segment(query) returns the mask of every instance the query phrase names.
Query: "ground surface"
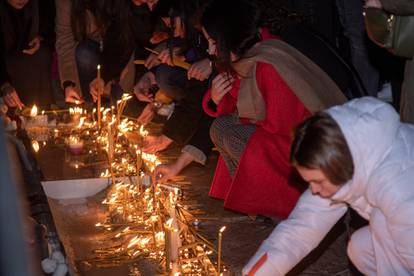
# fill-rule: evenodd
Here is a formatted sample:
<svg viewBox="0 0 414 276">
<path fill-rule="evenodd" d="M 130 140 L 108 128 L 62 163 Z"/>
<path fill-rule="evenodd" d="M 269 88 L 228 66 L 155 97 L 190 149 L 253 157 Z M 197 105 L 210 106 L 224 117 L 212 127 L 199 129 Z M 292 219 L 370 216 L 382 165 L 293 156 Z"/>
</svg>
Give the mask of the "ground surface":
<svg viewBox="0 0 414 276">
<path fill-rule="evenodd" d="M 258 219 L 254 220 L 247 216 L 224 209 L 221 201 L 208 197 L 208 193 L 217 160 L 217 153 L 213 152 L 205 167 L 194 164 L 185 169 L 182 173 L 190 184 L 181 184 L 184 193 L 183 204 L 190 206 L 190 208 L 201 212 L 199 218 L 201 222 L 199 229 L 209 240 L 215 243 L 218 229 L 223 225 L 227 226 L 223 240 L 223 259 L 232 275 L 240 275 L 243 266 L 253 254 L 262 241 L 270 234 L 274 227 L 271 222 Z M 94 225 L 102 219 L 106 211 L 100 203 L 105 196 L 105 190 L 92 197 L 81 200 L 60 201 L 48 199 L 60 237 L 65 247 L 66 252 L 70 259 L 74 274 L 81 275 L 128 275 L 129 271 L 128 266 L 104 269 L 91 268 L 85 261 L 92 257 L 92 249 L 102 247 L 102 238 L 104 234 L 97 229 Z M 348 261 L 346 255 L 346 238 L 343 223 L 339 222 L 321 246 L 293 270 L 289 275 L 351 275 L 348 269 Z M 71 158 L 65 151 L 64 147 L 57 145 L 50 145 L 42 149 L 38 154 L 38 159 L 44 175 L 47 180 L 93 177 L 100 172 L 90 167 L 82 170 L 77 170 L 67 165 Z M 161 157 L 166 163 L 178 155 L 179 149 L 176 145 L 162 153 Z M 143 261 L 139 264 L 142 275 L 155 275 L 156 273 L 151 263 Z"/>
</svg>

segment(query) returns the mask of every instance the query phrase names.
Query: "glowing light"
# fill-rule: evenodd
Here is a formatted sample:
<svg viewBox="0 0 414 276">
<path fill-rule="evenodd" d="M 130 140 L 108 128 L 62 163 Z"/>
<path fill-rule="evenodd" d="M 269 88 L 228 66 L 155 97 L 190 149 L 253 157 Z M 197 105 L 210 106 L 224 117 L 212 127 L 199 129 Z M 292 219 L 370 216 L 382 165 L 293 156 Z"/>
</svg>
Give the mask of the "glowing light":
<svg viewBox="0 0 414 276">
<path fill-rule="evenodd" d="M 38 109 L 36 105 L 34 105 L 31 110 L 30 115 L 32 117 L 33 117 L 37 116 L 38 112 Z"/>
<path fill-rule="evenodd" d="M 38 141 L 34 140 L 32 142 L 32 147 L 35 152 L 38 152 L 40 148 Z"/>
</svg>

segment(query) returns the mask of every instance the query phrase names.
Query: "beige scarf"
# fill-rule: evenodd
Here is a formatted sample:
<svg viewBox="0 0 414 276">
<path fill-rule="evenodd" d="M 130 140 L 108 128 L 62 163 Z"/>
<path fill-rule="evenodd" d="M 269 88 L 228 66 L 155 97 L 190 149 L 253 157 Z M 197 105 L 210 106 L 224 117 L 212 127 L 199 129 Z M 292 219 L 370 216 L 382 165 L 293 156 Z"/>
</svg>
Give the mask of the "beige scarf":
<svg viewBox="0 0 414 276">
<path fill-rule="evenodd" d="M 246 118 L 253 120 L 264 120 L 266 115 L 265 103 L 256 82 L 256 62 L 262 62 L 267 63 L 272 65 L 295 94 L 309 111 L 313 113 L 327 108 L 336 105 L 345 103 L 347 100 L 341 91 L 325 72 L 308 58 L 294 48 L 282 41 L 271 39 L 258 43 L 246 53 L 245 57 L 233 64 L 235 70 L 242 78 L 238 95 L 237 106 L 239 117 Z"/>
</svg>

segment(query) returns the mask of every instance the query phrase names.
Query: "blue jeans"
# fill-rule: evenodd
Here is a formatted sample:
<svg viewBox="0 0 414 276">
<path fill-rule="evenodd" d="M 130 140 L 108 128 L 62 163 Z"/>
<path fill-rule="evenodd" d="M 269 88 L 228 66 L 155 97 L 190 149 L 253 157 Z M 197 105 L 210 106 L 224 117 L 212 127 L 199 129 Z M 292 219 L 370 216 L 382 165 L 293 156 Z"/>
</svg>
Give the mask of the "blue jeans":
<svg viewBox="0 0 414 276">
<path fill-rule="evenodd" d="M 336 0 L 336 3 L 340 21 L 344 31 L 344 35 L 348 38 L 350 45 L 351 62 L 357 71 L 369 95 L 376 96 L 379 88 L 379 72 L 372 64 L 369 57 L 367 48 L 368 38 L 366 34 L 363 13 L 363 0 Z"/>
<path fill-rule="evenodd" d="M 90 82 L 96 78 L 97 74 L 97 66 L 100 61 L 100 52 L 99 43 L 95 41 L 89 40 L 86 40 L 79 42 L 75 53 L 77 66 L 79 77 L 80 84 L 83 95 L 86 102 L 92 102 L 92 98 L 89 92 L 89 86 Z"/>
</svg>

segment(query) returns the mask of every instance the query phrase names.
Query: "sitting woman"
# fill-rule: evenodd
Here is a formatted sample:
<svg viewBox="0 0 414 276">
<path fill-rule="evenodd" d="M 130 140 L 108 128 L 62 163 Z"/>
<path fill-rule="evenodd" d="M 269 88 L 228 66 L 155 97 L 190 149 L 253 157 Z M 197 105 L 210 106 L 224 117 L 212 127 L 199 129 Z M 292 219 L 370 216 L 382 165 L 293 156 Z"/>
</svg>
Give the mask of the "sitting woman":
<svg viewBox="0 0 414 276">
<path fill-rule="evenodd" d="M 150 102 L 138 119 L 139 123 L 146 124 L 153 118 L 155 113 L 154 102 L 157 102 L 157 97 L 153 98 L 147 91 L 151 86 L 156 84 L 165 96 L 174 101 L 175 107 L 169 118 L 164 125 L 160 136 L 147 136 L 142 151 L 150 153 L 165 150 L 173 141 L 182 146 L 182 153 L 176 161 L 170 164 L 159 166 L 155 172 L 158 181 L 164 181 L 177 174 L 185 167 L 193 161 L 204 165 L 213 145 L 209 136 L 209 130 L 212 119 L 203 112 L 202 105 L 202 98 L 208 87 L 208 80 L 212 72 L 211 62 L 207 57 L 207 43 L 202 34 L 200 28 L 197 29 L 197 24 L 204 1 L 172 0 L 159 0 L 154 11 L 171 30 L 171 36 L 166 49 L 162 50 L 158 56 L 152 56 L 145 61 L 148 68 L 155 67 L 154 72 L 150 71 L 138 82 L 136 92 L 138 99 Z M 188 69 L 176 66 L 184 60 L 188 63 Z"/>
<path fill-rule="evenodd" d="M 244 269 L 243 275 L 284 275 L 314 248 L 318 245 L 333 226 L 345 213 L 350 206 L 370 223 L 352 234 L 348 246 L 348 255 L 356 267 L 365 275 L 414 275 L 414 224 L 412 218 L 414 214 L 414 143 L 414 126 L 401 123 L 398 115 L 389 104 L 370 97 L 365 97 L 329 109 L 325 112 L 321 112 L 306 120 L 296 129 L 291 151 L 291 161 L 305 181 L 309 182 L 309 189 L 302 196 L 289 218 L 278 225 L 270 236 L 263 243 Z"/>
<path fill-rule="evenodd" d="M 209 44 L 209 53 L 217 57 L 216 66 L 221 73 L 213 79 L 211 89 L 206 93 L 203 103 L 204 109 L 208 114 L 217 118 L 211 126 L 210 133 L 212 140 L 220 152 L 220 156 L 209 195 L 224 200 L 224 206 L 242 213 L 282 218 L 288 217 L 302 191 L 293 185 L 293 168 L 289 163 L 289 152 L 292 129 L 311 113 L 326 107 L 344 102 L 345 98 L 338 88 L 326 74 L 310 60 L 282 41 L 273 39 L 265 29 L 260 29 L 258 8 L 250 1 L 231 0 L 225 1 L 213 0 L 206 9 L 202 17 L 203 32 Z"/>
</svg>

